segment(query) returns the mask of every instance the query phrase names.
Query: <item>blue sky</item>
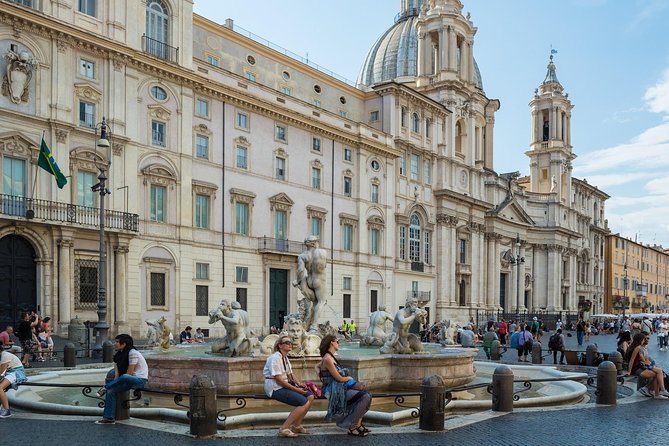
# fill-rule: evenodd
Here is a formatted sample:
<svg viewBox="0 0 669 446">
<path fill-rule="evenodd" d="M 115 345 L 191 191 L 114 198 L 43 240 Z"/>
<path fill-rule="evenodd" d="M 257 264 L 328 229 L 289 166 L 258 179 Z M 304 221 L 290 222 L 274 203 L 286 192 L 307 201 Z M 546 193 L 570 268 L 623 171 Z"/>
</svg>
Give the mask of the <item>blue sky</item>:
<svg viewBox="0 0 669 446">
<path fill-rule="evenodd" d="M 518 170 L 525 174 L 529 173 L 528 160 L 524 154 L 530 141 L 530 111 L 528 105 L 534 90 L 544 78 L 551 45 L 559 51 L 555 56 L 558 78 L 575 106 L 572 116 L 572 144 L 578 157 L 574 163 L 574 176 L 585 180 L 612 195 L 605 205 L 611 231 L 647 244 L 658 243 L 669 249 L 669 34 L 664 30 L 669 22 L 669 1 L 665 0 L 515 0 L 511 2 L 491 0 L 463 0 L 464 12 L 471 11 L 471 18 L 478 30 L 475 39 L 474 54 L 481 71 L 486 95 L 502 102 L 495 123 L 495 170 L 499 173 Z M 219 23 L 231 17 L 235 24 L 293 52 L 309 59 L 351 80 L 355 80 L 367 52 L 374 42 L 392 23 L 400 8 L 400 0 L 288 0 L 247 0 L 240 2 L 213 0 L 195 0 L 195 12 Z"/>
</svg>

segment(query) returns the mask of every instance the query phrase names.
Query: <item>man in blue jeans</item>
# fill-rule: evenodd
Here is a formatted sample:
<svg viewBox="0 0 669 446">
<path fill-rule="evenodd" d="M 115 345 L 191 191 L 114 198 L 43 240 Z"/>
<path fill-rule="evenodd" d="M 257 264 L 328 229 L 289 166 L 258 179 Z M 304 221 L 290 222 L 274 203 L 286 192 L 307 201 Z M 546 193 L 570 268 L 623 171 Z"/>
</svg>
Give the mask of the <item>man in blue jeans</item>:
<svg viewBox="0 0 669 446">
<path fill-rule="evenodd" d="M 115 379 L 105 385 L 97 393 L 98 397 L 105 396 L 105 405 L 102 419 L 97 421 L 96 424 L 102 424 L 106 425 L 115 424 L 116 401 L 118 394 L 131 389 L 141 389 L 145 387 L 148 380 L 148 366 L 143 356 L 134 348 L 133 339 L 129 334 L 119 334 L 115 339 L 115 346 L 116 353 L 113 358 L 115 363 Z"/>
</svg>

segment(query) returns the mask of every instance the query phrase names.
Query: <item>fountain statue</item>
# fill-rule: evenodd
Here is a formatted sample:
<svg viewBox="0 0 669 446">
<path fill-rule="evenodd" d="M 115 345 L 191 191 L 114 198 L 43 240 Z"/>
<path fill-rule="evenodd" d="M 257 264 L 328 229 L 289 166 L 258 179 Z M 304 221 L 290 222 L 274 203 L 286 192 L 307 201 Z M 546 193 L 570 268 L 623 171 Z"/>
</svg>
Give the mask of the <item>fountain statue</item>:
<svg viewBox="0 0 669 446">
<path fill-rule="evenodd" d="M 439 343 L 444 346 L 457 345 L 457 333 L 458 325 L 450 321 L 452 320 L 442 320 L 439 324 L 440 328 L 439 335 Z"/>
<path fill-rule="evenodd" d="M 399 310 L 396 314 L 393 321 L 393 331 L 388 337 L 385 343 L 380 349 L 380 353 L 385 354 L 406 354 L 419 353 L 423 351 L 423 347 L 420 338 L 413 333 L 409 333 L 409 329 L 414 321 L 418 321 L 422 324 L 426 322 L 427 318 L 427 311 L 419 307 L 416 298 L 408 298 L 404 308 Z"/>
<path fill-rule="evenodd" d="M 148 327 L 147 332 L 147 347 L 153 347 L 159 345 L 159 339 L 162 339 L 163 330 L 163 326 L 166 320 L 164 316 L 159 317 L 161 318 L 154 319 L 150 319 L 144 320 Z"/>
<path fill-rule="evenodd" d="M 386 340 L 388 335 L 385 330 L 386 321 L 393 321 L 393 316 L 387 312 L 385 306 L 381 305 L 377 311 L 371 313 L 370 318 L 369 327 L 366 332 L 361 338 L 360 343 L 361 346 L 383 346 Z"/>
<path fill-rule="evenodd" d="M 303 297 L 302 301 L 305 307 L 305 313 L 303 323 L 306 330 L 314 334 L 319 333 L 318 320 L 320 312 L 325 302 L 326 278 L 327 255 L 324 249 L 319 248 L 319 238 L 313 235 L 306 238 L 304 242 L 306 249 L 298 256 L 297 277 L 291 284 L 300 290 Z"/>
<path fill-rule="evenodd" d="M 162 350 L 167 350 L 171 348 L 171 344 L 170 340 L 171 336 L 171 331 L 169 327 L 165 324 L 166 320 L 164 317 L 161 317 L 161 321 L 159 325 L 161 332 L 161 342 L 160 346 Z"/>
<path fill-rule="evenodd" d="M 249 337 L 247 330 L 249 323 L 249 317 L 247 312 L 241 308 L 240 304 L 236 301 L 230 302 L 224 299 L 222 300 L 217 308 L 209 311 L 209 324 L 214 324 L 220 320 L 225 328 L 226 332 L 225 336 L 222 340 L 215 341 L 212 347 L 212 353 L 221 353 L 233 357 L 251 355 L 253 347 L 255 343 Z"/>
</svg>

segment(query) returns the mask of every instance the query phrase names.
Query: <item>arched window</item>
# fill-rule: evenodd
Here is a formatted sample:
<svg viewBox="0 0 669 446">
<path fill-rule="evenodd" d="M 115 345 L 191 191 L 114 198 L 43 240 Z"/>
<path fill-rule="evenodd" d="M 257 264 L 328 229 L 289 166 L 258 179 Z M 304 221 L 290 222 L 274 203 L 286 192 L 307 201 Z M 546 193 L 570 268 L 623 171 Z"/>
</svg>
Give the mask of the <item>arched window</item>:
<svg viewBox="0 0 669 446">
<path fill-rule="evenodd" d="M 419 216 L 416 213 L 412 214 L 410 219 L 409 234 L 409 246 L 410 262 L 421 262 L 421 221 Z"/>
<path fill-rule="evenodd" d="M 412 115 L 411 126 L 411 131 L 416 133 L 420 133 L 420 129 L 419 118 L 417 113 L 413 113 Z"/>
<path fill-rule="evenodd" d="M 146 45 L 146 51 L 156 56 L 164 59 L 168 57 L 169 31 L 169 12 L 163 1 L 159 0 L 149 0 L 147 4 L 146 15 L 146 36 L 150 39 Z"/>
</svg>

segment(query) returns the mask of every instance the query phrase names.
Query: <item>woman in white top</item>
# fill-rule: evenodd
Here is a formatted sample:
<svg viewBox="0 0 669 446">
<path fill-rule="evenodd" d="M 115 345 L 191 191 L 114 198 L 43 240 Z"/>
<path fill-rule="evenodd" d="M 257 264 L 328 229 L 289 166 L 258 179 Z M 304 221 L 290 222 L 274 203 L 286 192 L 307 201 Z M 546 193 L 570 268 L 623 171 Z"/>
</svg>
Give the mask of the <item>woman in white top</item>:
<svg viewBox="0 0 669 446">
<path fill-rule="evenodd" d="M 0 355 L 0 418 L 6 418 L 10 416 L 9 403 L 5 390 L 13 384 L 27 381 L 23 365 L 20 359 L 15 355 L 7 351 L 2 351 Z"/>
<path fill-rule="evenodd" d="M 307 430 L 302 426 L 302 422 L 313 403 L 314 395 L 294 377 L 291 365 L 287 355 L 292 349 L 292 342 L 290 337 L 285 335 L 279 337 L 274 347 L 274 353 L 268 357 L 263 370 L 264 380 L 264 390 L 268 397 L 295 407 L 280 428 L 278 435 L 282 437 L 295 437 L 299 434 L 308 434 Z"/>
<path fill-rule="evenodd" d="M 658 326 L 658 338 L 661 351 L 666 351 L 669 339 L 668 338 L 668 327 L 666 319 L 662 318 Z"/>
</svg>

